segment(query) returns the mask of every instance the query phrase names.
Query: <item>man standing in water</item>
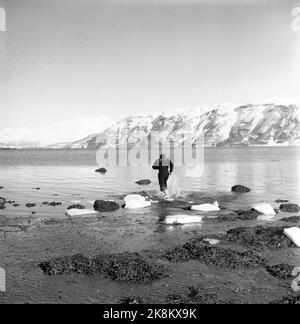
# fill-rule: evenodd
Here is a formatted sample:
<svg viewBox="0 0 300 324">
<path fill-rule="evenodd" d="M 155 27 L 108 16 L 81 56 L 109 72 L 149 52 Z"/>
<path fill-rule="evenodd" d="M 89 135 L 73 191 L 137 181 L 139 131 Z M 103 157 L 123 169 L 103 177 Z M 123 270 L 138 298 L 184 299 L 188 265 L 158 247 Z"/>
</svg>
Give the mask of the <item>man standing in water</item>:
<svg viewBox="0 0 300 324">
<path fill-rule="evenodd" d="M 169 176 L 173 171 L 174 166 L 172 162 L 172 161 L 167 158 L 166 158 L 165 154 L 161 154 L 159 159 L 156 161 L 155 162 L 152 167 L 155 170 L 159 170 L 158 176 L 159 182 L 159 184 L 161 192 L 166 193 L 167 187 L 167 183 Z"/>
</svg>

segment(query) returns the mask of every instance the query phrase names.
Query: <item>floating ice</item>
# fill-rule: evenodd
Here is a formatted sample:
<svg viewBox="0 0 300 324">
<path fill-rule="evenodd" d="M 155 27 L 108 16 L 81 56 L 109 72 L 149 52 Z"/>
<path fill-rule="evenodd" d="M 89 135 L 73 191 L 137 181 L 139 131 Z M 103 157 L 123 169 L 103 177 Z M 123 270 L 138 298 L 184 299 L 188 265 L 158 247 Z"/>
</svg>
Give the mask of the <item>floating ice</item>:
<svg viewBox="0 0 300 324">
<path fill-rule="evenodd" d="M 125 204 L 125 209 L 136 209 L 143 208 L 151 206 L 151 202 L 145 200 L 145 197 L 135 194 L 133 195 L 129 195 L 124 198 Z"/>
<path fill-rule="evenodd" d="M 182 224 L 197 223 L 202 222 L 203 217 L 202 216 L 188 215 L 181 214 L 179 215 L 169 215 L 165 217 L 165 219 L 160 223 L 167 224 Z"/>
<path fill-rule="evenodd" d="M 300 228 L 296 227 L 290 227 L 292 228 L 288 228 L 284 229 L 284 234 L 298 247 L 300 247 Z"/>
<path fill-rule="evenodd" d="M 207 239 L 203 239 L 203 241 L 207 242 L 211 245 L 215 245 L 219 243 L 220 243 L 220 241 L 216 239 L 206 238 Z"/>
<path fill-rule="evenodd" d="M 67 210 L 65 214 L 68 216 L 81 216 L 93 214 L 97 214 L 98 212 L 93 210 L 87 209 L 74 209 L 76 208 Z"/>
<path fill-rule="evenodd" d="M 276 215 L 276 213 L 271 205 L 266 203 L 263 203 L 256 205 L 251 208 L 255 209 L 258 212 L 265 215 Z"/>
<path fill-rule="evenodd" d="M 208 204 L 194 205 L 193 206 L 192 205 L 191 210 L 198 211 L 218 211 L 220 210 L 218 202 L 217 201 L 212 204 L 206 203 Z"/>
<path fill-rule="evenodd" d="M 126 203 L 130 201 L 145 201 L 145 197 L 142 196 L 137 194 L 133 194 L 131 195 L 127 195 L 124 199 L 124 200 Z"/>
</svg>

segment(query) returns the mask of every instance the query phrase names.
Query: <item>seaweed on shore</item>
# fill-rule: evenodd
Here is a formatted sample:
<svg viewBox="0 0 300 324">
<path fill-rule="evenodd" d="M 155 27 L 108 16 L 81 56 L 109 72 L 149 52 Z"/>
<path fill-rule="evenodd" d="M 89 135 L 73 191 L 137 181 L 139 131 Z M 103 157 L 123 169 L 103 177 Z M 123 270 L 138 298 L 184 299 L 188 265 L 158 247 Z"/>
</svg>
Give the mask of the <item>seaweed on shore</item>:
<svg viewBox="0 0 300 324">
<path fill-rule="evenodd" d="M 276 264 L 278 265 L 268 266 L 267 265 L 266 270 L 273 276 L 277 278 L 284 279 L 293 279 L 292 272 L 294 268 L 293 266 L 286 264 Z"/>
<path fill-rule="evenodd" d="M 232 229 L 228 231 L 224 238 L 230 242 L 237 243 L 246 246 L 259 249 L 268 249 L 275 250 L 295 247 L 295 244 L 288 238 L 283 233 L 285 227 L 269 227 L 257 226 L 255 227 L 241 227 Z"/>
<path fill-rule="evenodd" d="M 39 265 L 43 272 L 48 275 L 57 275 L 74 273 L 90 275 L 96 275 L 102 277 L 108 277 L 116 281 L 121 281 L 139 283 L 145 283 L 160 279 L 161 278 L 166 277 L 166 267 L 136 253 L 128 253 L 116 254 L 99 255 L 93 258 L 86 257 L 81 254 L 70 256 L 65 256 L 43 262 Z"/>
<path fill-rule="evenodd" d="M 284 297 L 280 300 L 276 300 L 271 302 L 270 304 L 300 304 L 300 295 L 295 296 L 293 295 L 289 296 L 286 296 Z"/>
<path fill-rule="evenodd" d="M 181 246 L 177 247 L 172 250 L 165 253 L 165 257 L 167 260 L 177 262 L 191 260 L 191 259 L 198 260 L 210 266 L 223 267 L 233 269 L 245 267 L 248 268 L 253 268 L 265 265 L 265 260 L 258 255 L 251 251 L 240 252 L 231 249 L 214 246 L 210 246 L 205 243 L 202 238 L 196 238 L 186 243 Z"/>
<path fill-rule="evenodd" d="M 123 298 L 120 300 L 120 304 L 124 304 L 122 305 L 128 304 L 126 305 L 135 304 L 155 304 L 155 302 L 149 299 L 140 297 L 138 296 L 131 296 Z"/>
<path fill-rule="evenodd" d="M 185 293 L 181 294 L 177 294 L 177 293 L 169 295 L 168 298 L 168 303 L 173 304 L 242 304 L 243 302 L 239 300 L 231 300 L 233 299 L 226 300 L 222 300 L 218 298 L 216 293 L 212 292 L 207 289 L 191 287 L 188 287 L 188 289 Z"/>
</svg>

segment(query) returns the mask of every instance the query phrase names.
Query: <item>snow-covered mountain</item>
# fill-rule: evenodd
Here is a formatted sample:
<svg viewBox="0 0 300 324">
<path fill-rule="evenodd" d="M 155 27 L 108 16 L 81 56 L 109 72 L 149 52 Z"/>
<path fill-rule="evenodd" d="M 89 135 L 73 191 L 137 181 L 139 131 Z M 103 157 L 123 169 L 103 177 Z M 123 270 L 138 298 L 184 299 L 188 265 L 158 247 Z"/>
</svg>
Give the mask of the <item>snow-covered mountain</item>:
<svg viewBox="0 0 300 324">
<path fill-rule="evenodd" d="M 11 128 L 0 131 L 0 147 L 15 147 L 19 148 L 53 147 L 57 148 L 64 147 L 69 143 L 80 139 L 92 133 L 98 133 L 104 130 L 113 123 L 107 118 L 98 118 L 83 118 L 60 122 L 56 124 L 38 128 L 33 130 L 26 127 L 20 128 Z"/>
<path fill-rule="evenodd" d="M 130 116 L 115 123 L 104 131 L 97 134 L 91 135 L 83 139 L 67 145 L 68 148 L 96 148 L 106 145 L 114 145 L 116 137 L 119 137 L 123 141 L 128 140 L 128 142 L 133 144 L 153 131 L 159 132 L 160 136 L 165 139 L 177 138 L 182 134 L 189 134 L 195 141 L 204 134 L 205 146 L 269 145 L 280 145 L 284 146 L 291 145 L 300 145 L 300 106 L 295 104 L 290 104 L 284 105 L 280 103 L 260 104 L 258 103 L 241 106 L 227 105 L 218 105 L 196 109 L 181 111 L 171 111 L 164 113 L 156 113 L 137 116 Z"/>
<path fill-rule="evenodd" d="M 117 137 L 124 141 L 134 144 L 152 132 L 158 132 L 163 139 L 178 138 L 182 135 L 189 135 L 194 141 L 204 135 L 205 146 L 272 145 L 300 145 L 300 104 L 277 102 L 275 103 L 264 103 L 258 102 L 241 106 L 228 104 L 223 104 L 208 106 L 197 109 L 180 109 L 159 113 L 152 113 L 140 115 L 132 115 L 113 123 L 107 118 L 89 118 L 72 120 L 33 130 L 26 128 L 0 130 L 0 147 L 37 147 L 60 148 L 89 148 L 94 149 L 106 145 L 114 146 Z"/>
</svg>

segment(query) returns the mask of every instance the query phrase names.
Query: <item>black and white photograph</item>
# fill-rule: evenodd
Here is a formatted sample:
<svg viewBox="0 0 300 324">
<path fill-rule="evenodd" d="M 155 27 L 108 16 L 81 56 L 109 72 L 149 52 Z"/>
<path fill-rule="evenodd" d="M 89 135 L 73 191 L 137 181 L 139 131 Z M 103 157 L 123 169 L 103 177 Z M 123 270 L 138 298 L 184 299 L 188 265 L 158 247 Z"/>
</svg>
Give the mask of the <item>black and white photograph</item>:
<svg viewBox="0 0 300 324">
<path fill-rule="evenodd" d="M 139 319 L 200 319 L 199 304 L 300 304 L 300 0 L 0 0 L 0 304 L 84 304 L 105 306 L 106 311 L 97 310 L 99 319 L 125 319 L 133 322 Z M 141 313 L 138 307 L 146 307 L 148 311 Z"/>
</svg>

